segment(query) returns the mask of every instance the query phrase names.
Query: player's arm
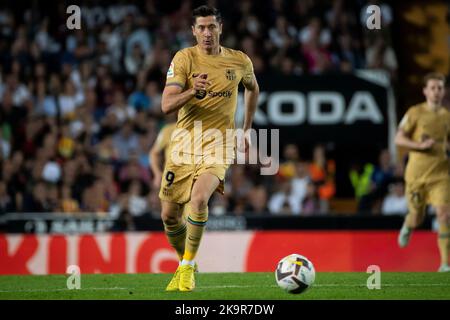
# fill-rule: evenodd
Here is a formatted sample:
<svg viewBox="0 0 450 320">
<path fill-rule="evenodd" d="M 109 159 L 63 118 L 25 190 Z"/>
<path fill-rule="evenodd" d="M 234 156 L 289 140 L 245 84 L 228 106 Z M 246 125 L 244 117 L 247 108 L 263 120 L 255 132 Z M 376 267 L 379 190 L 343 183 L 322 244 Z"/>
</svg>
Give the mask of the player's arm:
<svg viewBox="0 0 450 320">
<path fill-rule="evenodd" d="M 423 140 L 419 142 L 412 139 L 412 133 L 416 130 L 418 119 L 420 115 L 415 108 L 409 109 L 400 122 L 398 130 L 395 137 L 395 144 L 400 147 L 404 147 L 413 151 L 424 151 L 430 149 L 434 143 L 434 140 L 429 138 Z"/>
<path fill-rule="evenodd" d="M 211 83 L 207 79 L 207 74 L 201 74 L 194 79 L 193 88 L 190 88 L 184 91 L 180 85 L 176 84 L 170 84 L 166 85 L 163 91 L 161 104 L 163 113 L 168 114 L 177 111 L 187 103 L 191 99 L 196 95 L 198 91 L 205 90 L 208 88 Z"/>
<path fill-rule="evenodd" d="M 162 176 L 162 171 L 161 167 L 162 161 L 162 156 L 163 150 L 160 148 L 158 143 L 155 143 L 150 150 L 149 155 L 150 163 L 150 167 L 152 171 L 153 175 L 153 185 L 158 188 L 160 187 L 161 180 Z"/>
<path fill-rule="evenodd" d="M 241 80 L 244 87 L 244 105 L 245 109 L 243 129 L 245 133 L 245 137 L 244 141 L 239 141 L 237 147 L 240 152 L 246 152 L 249 150 L 250 142 L 250 137 L 247 130 L 251 129 L 254 115 L 257 107 L 257 103 L 259 94 L 259 86 L 255 77 L 252 63 L 248 56 L 244 55 L 244 74 L 242 80 Z"/>
<path fill-rule="evenodd" d="M 191 99 L 195 96 L 196 90 L 193 88 L 183 91 L 183 88 L 177 85 L 166 85 L 163 91 L 161 105 L 162 110 L 165 114 L 169 114 L 173 112 L 177 111 Z"/>
<path fill-rule="evenodd" d="M 251 128 L 253 120 L 254 115 L 257 107 L 257 103 L 259 94 L 259 87 L 255 75 L 251 80 L 243 83 L 245 89 L 244 92 L 244 98 L 245 112 L 243 128 L 244 131 Z"/>
<path fill-rule="evenodd" d="M 244 70 L 243 77 L 241 81 L 245 89 L 244 94 L 245 114 L 244 119 L 243 130 L 245 131 L 251 128 L 252 123 L 254 114 L 256 110 L 259 93 L 259 88 L 254 72 L 252 63 L 250 59 L 247 55 L 243 54 Z"/>
<path fill-rule="evenodd" d="M 398 146 L 407 148 L 416 151 L 423 151 L 427 150 L 431 148 L 435 142 L 432 138 L 428 138 L 423 141 L 419 142 L 412 140 L 402 128 L 399 128 L 396 135 L 395 140 L 395 144 Z"/>
</svg>

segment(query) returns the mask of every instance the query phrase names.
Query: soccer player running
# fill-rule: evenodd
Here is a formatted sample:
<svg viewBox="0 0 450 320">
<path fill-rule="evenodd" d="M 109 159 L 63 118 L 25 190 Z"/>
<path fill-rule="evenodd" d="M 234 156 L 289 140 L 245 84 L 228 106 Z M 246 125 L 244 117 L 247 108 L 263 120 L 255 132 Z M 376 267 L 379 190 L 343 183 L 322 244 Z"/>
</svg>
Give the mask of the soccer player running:
<svg viewBox="0 0 450 320">
<path fill-rule="evenodd" d="M 423 92 L 427 101 L 409 109 L 401 121 L 396 135 L 395 142 L 398 146 L 409 148 L 409 160 L 405 171 L 406 191 L 409 210 L 399 234 L 398 241 L 400 247 L 405 247 L 409 242 L 413 230 L 421 225 L 426 214 L 425 208 L 428 203 L 435 207 L 439 226 L 438 238 L 437 242 L 440 254 L 441 262 L 438 272 L 446 272 L 450 271 L 448 263 L 449 239 L 450 235 L 449 228 L 450 206 L 450 187 L 449 164 L 447 157 L 450 129 L 450 113 L 441 105 L 444 95 L 445 76 L 437 73 L 431 73 L 425 76 Z"/>
<path fill-rule="evenodd" d="M 222 31 L 221 15 L 217 9 L 206 6 L 200 6 L 193 11 L 192 31 L 198 45 L 178 51 L 174 57 L 167 73 L 166 85 L 162 97 L 162 111 L 167 114 L 178 111 L 178 119 L 171 143 L 171 154 L 167 160 L 164 168 L 159 196 L 162 201 L 161 215 L 168 241 L 176 251 L 180 259 L 180 263 L 166 291 L 192 291 L 195 287 L 194 262 L 208 217 L 208 201 L 215 191 L 223 193 L 225 172 L 234 159 L 234 146 L 230 146 L 233 152 L 229 153 L 230 145 L 226 143 L 218 148 L 226 149 L 224 161 L 211 163 L 205 159 L 211 150 L 217 150 L 219 140 L 204 136 L 200 141 L 196 138 L 195 130 L 200 122 L 203 134 L 212 130 L 219 131 L 225 138 L 227 129 L 234 129 L 234 118 L 237 102 L 238 87 L 241 82 L 245 90 L 244 94 L 245 112 L 243 131 L 250 129 L 257 103 L 259 88 L 253 70 L 252 62 L 243 52 L 223 47 L 219 42 Z M 247 151 L 250 143 L 246 138 L 238 141 L 237 149 L 242 152 Z M 187 223 L 182 214 L 183 206 L 188 206 Z M 180 163 L 179 158 L 180 153 L 184 160 L 187 154 L 192 161 Z M 194 147 L 199 144 L 201 149 Z"/>
</svg>

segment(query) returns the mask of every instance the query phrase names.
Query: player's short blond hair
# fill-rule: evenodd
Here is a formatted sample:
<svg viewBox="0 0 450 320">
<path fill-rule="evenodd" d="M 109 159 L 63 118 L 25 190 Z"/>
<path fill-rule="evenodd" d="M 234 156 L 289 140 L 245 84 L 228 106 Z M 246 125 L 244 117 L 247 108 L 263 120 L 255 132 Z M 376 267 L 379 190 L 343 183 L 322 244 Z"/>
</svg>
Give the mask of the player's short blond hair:
<svg viewBox="0 0 450 320">
<path fill-rule="evenodd" d="M 445 75 L 441 73 L 437 72 L 431 72 L 427 74 L 426 74 L 423 79 L 423 83 L 424 87 L 426 87 L 428 83 L 429 80 L 438 80 L 443 81 L 443 82 L 445 86 L 446 79 Z"/>
</svg>

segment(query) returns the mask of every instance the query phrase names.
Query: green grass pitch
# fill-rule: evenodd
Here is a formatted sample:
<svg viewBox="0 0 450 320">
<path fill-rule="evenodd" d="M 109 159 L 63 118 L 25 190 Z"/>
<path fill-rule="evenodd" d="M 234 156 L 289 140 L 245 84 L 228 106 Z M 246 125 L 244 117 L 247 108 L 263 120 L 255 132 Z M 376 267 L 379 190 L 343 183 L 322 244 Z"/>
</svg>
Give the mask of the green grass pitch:
<svg viewBox="0 0 450 320">
<path fill-rule="evenodd" d="M 38 276 L 0 276 L 0 299 L 137 299 L 180 300 L 196 299 L 203 300 L 238 300 L 242 299 L 251 300 L 265 299 L 270 300 L 291 300 L 306 299 L 310 300 L 331 299 L 443 299 L 450 300 L 450 273 L 386 273 L 381 273 L 381 290 L 369 290 L 366 285 L 369 274 L 365 273 L 317 273 L 314 285 L 307 292 L 297 295 L 285 293 L 276 285 L 273 273 L 200 273 L 196 275 L 197 287 L 194 292 L 183 293 L 179 292 L 169 293 L 164 291 L 166 285 L 171 278 L 171 274 L 141 274 L 81 275 L 81 290 L 68 290 L 66 284 L 68 276 L 62 275 Z"/>
</svg>

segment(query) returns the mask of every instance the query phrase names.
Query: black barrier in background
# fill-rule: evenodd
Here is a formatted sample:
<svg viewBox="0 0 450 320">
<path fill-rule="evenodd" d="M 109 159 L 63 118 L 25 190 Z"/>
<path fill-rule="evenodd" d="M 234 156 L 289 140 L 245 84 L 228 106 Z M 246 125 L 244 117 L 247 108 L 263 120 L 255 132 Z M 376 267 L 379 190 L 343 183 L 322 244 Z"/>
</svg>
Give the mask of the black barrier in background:
<svg viewBox="0 0 450 320">
<path fill-rule="evenodd" d="M 207 230 L 212 231 L 216 230 L 227 231 L 256 230 L 399 230 L 403 222 L 403 216 L 328 216 L 307 217 L 283 216 L 272 216 L 264 214 L 256 215 L 255 213 L 241 216 L 210 216 L 207 225 Z M 91 216 L 87 217 L 70 217 L 59 215 L 38 213 L 40 214 L 10 214 L 0 217 L 0 233 L 53 233 L 66 234 L 132 231 L 163 231 L 163 226 L 160 219 L 147 215 L 135 217 L 132 225 L 128 225 L 121 220 Z M 421 229 L 432 229 L 432 216 L 427 216 Z"/>
</svg>

